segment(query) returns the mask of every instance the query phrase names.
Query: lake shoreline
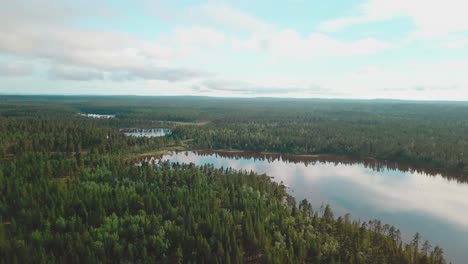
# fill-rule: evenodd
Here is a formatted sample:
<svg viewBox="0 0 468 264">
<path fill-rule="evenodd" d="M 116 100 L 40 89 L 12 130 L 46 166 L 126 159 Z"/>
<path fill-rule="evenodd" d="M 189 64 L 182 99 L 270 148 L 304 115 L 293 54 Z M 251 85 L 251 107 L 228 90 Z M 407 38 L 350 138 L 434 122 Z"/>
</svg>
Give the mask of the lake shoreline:
<svg viewBox="0 0 468 264">
<path fill-rule="evenodd" d="M 454 181 L 462 183 L 467 183 L 468 181 L 459 176 L 463 174 L 442 169 L 436 169 L 410 163 L 406 162 L 400 162 L 389 160 L 384 160 L 372 157 L 355 157 L 348 155 L 324 154 L 296 154 L 262 151 L 253 151 L 233 149 L 193 149 L 185 145 L 178 146 L 170 147 L 165 149 L 138 154 L 133 155 L 131 159 L 154 158 L 158 159 L 165 155 L 168 155 L 172 152 L 190 151 L 198 153 L 211 153 L 228 156 L 237 156 L 257 158 L 273 158 L 296 162 L 300 161 L 309 163 L 319 161 L 326 161 L 340 163 L 363 163 L 373 167 L 380 168 L 395 169 L 426 174 L 431 176 L 435 176 L 439 175 L 451 181 Z"/>
<path fill-rule="evenodd" d="M 265 174 L 278 183 L 288 187 L 288 193 L 298 202 L 304 199 L 312 202 L 313 208 L 320 208 L 324 204 L 328 204 L 334 209 L 338 217 L 350 213 L 353 219 L 367 221 L 374 219 L 380 219 L 384 222 L 401 228 L 403 241 L 411 241 L 413 233 L 418 232 L 424 237 L 448 250 L 450 258 L 461 259 L 465 256 L 458 245 L 466 244 L 468 229 L 463 212 L 453 208 L 455 204 L 462 208 L 468 208 L 468 203 L 462 198 L 468 186 L 464 183 L 444 180 L 441 175 L 431 176 L 416 171 L 401 170 L 397 167 L 389 168 L 388 164 L 383 164 L 374 159 L 367 159 L 368 163 L 352 161 L 341 156 L 325 155 L 288 155 L 264 152 L 249 152 L 233 150 L 174 150 L 167 151 L 161 156 L 146 160 L 151 164 L 157 165 L 159 161 L 184 164 L 206 165 L 225 169 L 229 168 L 240 171 L 252 171 L 258 174 Z M 444 235 L 433 230 L 436 225 L 444 228 Z M 413 195 L 407 195 L 410 191 Z"/>
<path fill-rule="evenodd" d="M 439 175 L 450 180 L 453 180 L 462 183 L 468 182 L 468 179 L 464 179 L 459 175 L 464 175 L 457 172 L 447 170 L 438 168 L 431 168 L 427 166 L 418 165 L 408 162 L 401 162 L 390 160 L 384 160 L 373 157 L 355 157 L 350 155 L 322 154 L 295 154 L 275 152 L 254 151 L 231 149 L 215 149 L 211 150 L 201 149 L 187 149 L 184 151 L 191 151 L 205 153 L 229 154 L 233 155 L 259 157 L 264 156 L 287 158 L 285 160 L 302 160 L 311 159 L 312 162 L 315 159 L 330 159 L 331 161 L 344 162 L 375 164 L 378 164 L 393 169 L 398 168 L 399 170 L 416 172 L 434 176 Z"/>
</svg>

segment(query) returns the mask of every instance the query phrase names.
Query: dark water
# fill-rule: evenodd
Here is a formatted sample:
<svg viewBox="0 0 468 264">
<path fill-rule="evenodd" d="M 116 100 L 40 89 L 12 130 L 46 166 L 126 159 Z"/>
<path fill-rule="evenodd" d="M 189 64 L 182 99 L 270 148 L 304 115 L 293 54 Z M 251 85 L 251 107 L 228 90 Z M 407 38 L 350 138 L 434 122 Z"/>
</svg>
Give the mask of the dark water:
<svg viewBox="0 0 468 264">
<path fill-rule="evenodd" d="M 354 219 L 369 220 L 377 218 L 400 229 L 404 240 L 409 241 L 416 232 L 420 233 L 423 240 L 428 239 L 432 245 L 438 245 L 442 247 L 448 260 L 454 263 L 468 263 L 468 184 L 448 179 L 436 174 L 430 175 L 420 171 L 413 171 L 406 167 L 400 167 L 389 164 L 383 164 L 373 161 L 359 161 L 333 157 L 312 158 L 288 156 L 243 155 L 226 153 L 194 152 L 181 152 L 163 156 L 162 160 L 183 163 L 193 163 L 197 165 L 212 164 L 216 167 L 229 167 L 261 173 L 265 173 L 278 182 L 282 182 L 288 187 L 291 194 L 299 201 L 306 197 L 317 210 L 322 204 L 330 204 L 336 216 L 350 213 Z"/>
<path fill-rule="evenodd" d="M 124 130 L 123 132 L 126 136 L 139 137 L 161 137 L 172 134 L 172 130 L 164 128 L 155 128 L 153 129 L 132 129 Z"/>
</svg>

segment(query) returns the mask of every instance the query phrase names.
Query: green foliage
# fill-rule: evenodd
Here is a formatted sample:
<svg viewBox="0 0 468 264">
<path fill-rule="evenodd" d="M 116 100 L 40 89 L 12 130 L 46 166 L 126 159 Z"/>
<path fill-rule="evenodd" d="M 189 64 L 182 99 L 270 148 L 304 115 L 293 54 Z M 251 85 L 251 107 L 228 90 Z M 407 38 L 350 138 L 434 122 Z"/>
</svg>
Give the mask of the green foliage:
<svg viewBox="0 0 468 264">
<path fill-rule="evenodd" d="M 140 167 L 124 158 L 130 153 L 159 149 L 191 140 L 193 148 L 225 148 L 296 153 L 329 153 L 390 158 L 448 169 L 465 169 L 466 159 L 460 152 L 465 151 L 467 117 L 461 115 L 466 106 L 451 105 L 425 113 L 431 108 L 426 105 L 401 105 L 394 109 L 391 104 L 378 104 L 312 101 L 224 100 L 217 102 L 203 98 L 117 98 L 4 97 L 0 102 L 0 263 L 9 263 L 245 263 L 445 263 L 442 249 L 427 242 L 421 244 L 418 233 L 410 244 L 402 243 L 399 230 L 377 220 L 363 223 L 353 221 L 347 216 L 336 218 L 329 206 L 315 211 L 307 200 L 298 202 L 286 193 L 284 186 L 271 181 L 268 176 L 211 167 L 162 163 L 152 166 L 144 162 Z M 131 127 L 150 127 L 156 124 L 176 128 L 172 137 L 156 138 L 132 138 L 123 136 L 116 128 Z M 96 120 L 78 116 L 78 111 L 118 115 L 115 120 Z"/>
<path fill-rule="evenodd" d="M 99 150 L 112 151 L 125 149 L 127 144 L 133 152 L 160 148 L 153 139 L 129 139 L 127 143 L 121 144 L 126 140 L 119 138 L 118 128 L 145 128 L 164 127 L 176 129 L 172 139 L 174 144 L 181 143 L 177 140 L 187 140 L 195 149 L 231 149 L 299 154 L 325 154 L 346 155 L 358 158 L 368 157 L 408 164 L 417 168 L 432 169 L 436 172 L 445 172 L 460 180 L 465 180 L 468 173 L 468 117 L 468 104 L 451 102 L 425 102 L 372 100 L 368 101 L 296 99 L 237 99 L 192 97 L 105 97 L 4 96 L 0 103 L 0 134 L 4 131 L 13 132 L 18 129 L 18 124 L 11 124 L 12 117 L 23 123 L 47 122 L 46 126 L 59 120 L 66 120 L 75 125 L 67 132 L 57 127 L 53 141 L 47 142 L 51 147 L 60 144 L 62 149 L 80 148 L 87 149 L 93 140 L 101 140 Z M 34 142 L 22 135 L 15 146 L 10 145 L 17 139 L 10 136 L 0 139 L 0 147 L 4 154 L 34 147 Z M 116 119 L 101 119 L 93 120 L 77 116 L 78 112 L 116 115 Z M 78 139 L 84 132 L 84 126 L 92 126 L 104 129 L 78 141 L 62 143 L 70 138 Z M 36 123 L 27 133 L 42 130 Z M 108 133 L 112 140 L 106 140 L 98 133 Z M 30 135 L 38 140 L 46 140 L 44 135 Z M 46 128 L 47 133 L 52 132 Z"/>
<path fill-rule="evenodd" d="M 256 262 L 299 263 L 303 262 L 324 263 L 418 263 L 425 258 L 431 263 L 443 263 L 443 257 L 439 257 L 439 249 L 419 251 L 415 242 L 403 247 L 399 238 L 392 235 L 394 228 L 382 227 L 378 220 L 363 224 L 334 218 L 330 208 L 326 207 L 322 215 L 314 212 L 309 202 L 304 199 L 297 208 L 295 203 L 285 203 L 285 199 L 289 197 L 284 186 L 272 182 L 268 176 L 223 169 L 215 169 L 210 166 L 199 167 L 164 163 L 154 167 L 145 164 L 138 168 L 117 159 L 99 157 L 96 161 L 91 158 L 85 160 L 85 167 L 74 180 L 56 181 L 45 175 L 35 175 L 34 183 L 30 181 L 30 174 L 14 173 L 3 167 L 5 184 L 2 188 L 2 200 L 4 204 L 1 247 L 1 262 L 65 262 L 69 263 L 88 262 L 210 262 Z"/>
</svg>

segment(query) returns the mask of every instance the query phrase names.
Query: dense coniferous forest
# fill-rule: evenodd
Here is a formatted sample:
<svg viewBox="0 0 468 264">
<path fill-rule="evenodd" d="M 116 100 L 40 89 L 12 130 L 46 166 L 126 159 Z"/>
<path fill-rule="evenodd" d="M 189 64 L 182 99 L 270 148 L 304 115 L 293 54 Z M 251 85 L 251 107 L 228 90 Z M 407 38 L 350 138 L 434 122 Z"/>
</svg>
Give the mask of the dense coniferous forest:
<svg viewBox="0 0 468 264">
<path fill-rule="evenodd" d="M 395 101 L 363 101 L 256 99 L 219 99 L 180 97 L 43 97 L 1 96 L 0 102 L 0 259 L 2 263 L 93 263 L 97 262 L 216 263 L 445 263 L 442 249 L 420 239 L 419 233 L 410 241 L 402 241 L 400 231 L 379 221 L 359 222 L 352 220 L 349 215 L 335 217 L 330 207 L 313 208 L 308 201 L 296 201 L 286 191 L 285 186 L 274 182 L 267 176 L 224 168 L 163 163 L 153 167 L 144 162 L 137 167 L 132 156 L 179 147 L 189 149 L 229 149 L 296 154 L 332 154 L 385 159 L 455 173 L 461 181 L 468 172 L 468 132 L 468 105 L 460 103 L 422 103 Z M 164 127 L 173 129 L 172 135 L 159 138 L 136 138 L 124 136 L 118 129 Z M 82 117 L 77 113 L 112 114 L 116 118 L 104 119 Z"/>
<path fill-rule="evenodd" d="M 194 97 L 49 97 L 25 97 L 5 96 L 0 101 L 0 115 L 4 118 L 22 117 L 51 119 L 65 117 L 72 122 L 77 113 L 116 114 L 116 119 L 94 120 L 95 126 L 117 129 L 135 127 L 142 128 L 165 127 L 174 129 L 173 140 L 183 140 L 189 142 L 192 149 L 232 149 L 262 152 L 273 152 L 293 154 L 324 154 L 347 155 L 356 158 L 371 158 L 411 164 L 417 167 L 453 173 L 459 180 L 465 180 L 468 170 L 468 104 L 463 102 L 425 102 L 386 100 L 361 100 L 267 99 L 237 99 Z"/>
</svg>

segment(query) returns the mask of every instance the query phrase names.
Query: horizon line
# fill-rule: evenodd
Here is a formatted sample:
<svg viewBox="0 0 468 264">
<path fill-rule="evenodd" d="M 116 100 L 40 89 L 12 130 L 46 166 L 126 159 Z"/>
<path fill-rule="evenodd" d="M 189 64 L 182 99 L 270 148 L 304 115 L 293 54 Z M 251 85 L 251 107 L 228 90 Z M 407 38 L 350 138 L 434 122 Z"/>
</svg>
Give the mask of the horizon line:
<svg viewBox="0 0 468 264">
<path fill-rule="evenodd" d="M 246 97 L 238 96 L 225 96 L 203 95 L 149 95 L 127 94 L 71 94 L 39 93 L 38 94 L 32 93 L 0 93 L 0 96 L 25 96 L 23 97 L 29 96 L 46 97 L 46 96 L 69 97 L 78 97 L 82 96 L 93 97 L 184 97 L 207 98 L 237 99 L 285 99 L 308 100 L 333 100 L 376 101 L 393 101 L 426 102 L 447 102 L 468 103 L 468 100 L 463 99 L 459 100 L 444 100 L 422 99 L 412 99 L 390 98 L 381 98 L 377 97 L 373 98 L 356 98 L 334 97 L 285 97 L 263 96 L 250 96 Z"/>
</svg>

